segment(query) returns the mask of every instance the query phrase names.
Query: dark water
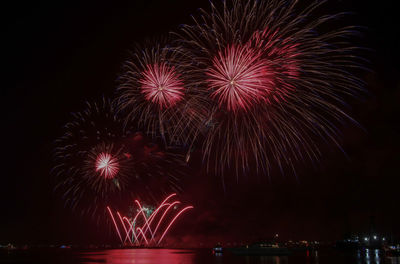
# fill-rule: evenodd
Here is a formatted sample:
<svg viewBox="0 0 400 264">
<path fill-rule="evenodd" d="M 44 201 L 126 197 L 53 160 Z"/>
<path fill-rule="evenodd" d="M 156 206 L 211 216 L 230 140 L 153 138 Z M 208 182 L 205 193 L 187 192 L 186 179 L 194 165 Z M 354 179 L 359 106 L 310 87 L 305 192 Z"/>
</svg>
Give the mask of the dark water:
<svg viewBox="0 0 400 264">
<path fill-rule="evenodd" d="M 238 264 L 299 264 L 303 263 L 308 264 L 365 264 L 380 264 L 387 263 L 400 264 L 400 257 L 388 257 L 384 256 L 383 252 L 377 250 L 361 251 L 342 251 L 330 250 L 308 251 L 299 252 L 289 256 L 256 256 L 252 257 L 240 256 L 235 256 L 227 253 L 216 255 L 212 254 L 210 250 L 189 250 L 167 249 L 115 249 L 105 250 L 83 251 L 64 249 L 66 250 L 35 250 L 4 252 L 0 256 L 0 263 L 58 263 L 65 264 L 70 263 L 75 264 L 92 263 L 129 264 L 145 264 L 149 263 L 160 264 L 168 264 L 172 263 L 183 264 L 225 264 L 229 263 Z"/>
</svg>

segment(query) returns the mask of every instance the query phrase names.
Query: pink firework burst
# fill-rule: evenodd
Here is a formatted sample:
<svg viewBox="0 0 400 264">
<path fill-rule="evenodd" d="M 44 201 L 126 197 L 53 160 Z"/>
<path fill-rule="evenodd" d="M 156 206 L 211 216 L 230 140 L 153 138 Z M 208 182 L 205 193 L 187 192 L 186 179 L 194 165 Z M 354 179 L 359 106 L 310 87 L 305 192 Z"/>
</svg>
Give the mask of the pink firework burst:
<svg viewBox="0 0 400 264">
<path fill-rule="evenodd" d="M 178 102 L 183 98 L 184 85 L 180 78 L 180 75 L 175 71 L 174 67 L 170 67 L 164 63 L 158 63 L 160 64 L 147 65 L 146 70 L 142 72 L 143 78 L 139 81 L 141 84 L 141 91 L 145 96 L 146 100 L 150 101 L 156 104 L 161 108 L 166 108 L 174 106 Z"/>
<path fill-rule="evenodd" d="M 224 52 L 220 52 L 214 57 L 211 68 L 208 69 L 206 73 L 208 77 L 207 81 L 209 88 L 213 91 L 211 96 L 217 99 L 220 106 L 225 105 L 228 110 L 236 111 L 240 109 L 246 110 L 256 103 L 261 101 L 265 101 L 267 96 L 273 85 L 272 76 L 272 72 L 269 68 L 265 60 L 262 58 L 260 53 L 250 48 L 246 45 L 242 46 L 238 45 L 231 45 L 226 48 Z"/>
<path fill-rule="evenodd" d="M 119 170 L 119 164 L 117 160 L 118 159 L 113 158 L 109 153 L 103 153 L 105 152 L 98 154 L 96 161 L 96 171 L 100 171 L 100 175 L 107 179 L 112 179 L 115 177 Z"/>
</svg>

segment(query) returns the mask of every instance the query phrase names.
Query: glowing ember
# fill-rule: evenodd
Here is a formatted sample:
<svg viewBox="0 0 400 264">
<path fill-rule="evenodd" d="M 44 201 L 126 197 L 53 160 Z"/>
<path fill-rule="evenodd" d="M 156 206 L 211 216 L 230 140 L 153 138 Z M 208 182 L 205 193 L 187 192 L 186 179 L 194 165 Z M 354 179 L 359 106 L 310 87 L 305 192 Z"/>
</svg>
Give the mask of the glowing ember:
<svg viewBox="0 0 400 264">
<path fill-rule="evenodd" d="M 119 165 L 117 159 L 113 158 L 110 154 L 106 153 L 101 153 L 97 156 L 96 165 L 96 171 L 100 171 L 100 175 L 105 177 L 107 179 L 111 179 L 115 177 L 119 170 Z"/>
<path fill-rule="evenodd" d="M 148 65 L 146 70 L 142 73 L 143 77 L 140 81 L 141 85 L 141 91 L 145 96 L 146 100 L 150 101 L 156 104 L 161 108 L 166 108 L 170 107 L 174 105 L 182 99 L 184 87 L 179 75 L 175 72 L 174 67 L 170 67 L 163 63 L 159 63 L 161 64 Z"/>
<path fill-rule="evenodd" d="M 271 74 L 265 62 L 258 53 L 246 46 L 237 46 L 233 45 L 227 47 L 224 52 L 219 52 L 217 56 L 213 59 L 213 66 L 207 71 L 209 88 L 213 90 L 212 97 L 217 99 L 220 105 L 225 104 L 228 110 L 236 111 L 241 108 L 246 110 L 254 103 L 264 100 L 272 84 Z"/>
</svg>

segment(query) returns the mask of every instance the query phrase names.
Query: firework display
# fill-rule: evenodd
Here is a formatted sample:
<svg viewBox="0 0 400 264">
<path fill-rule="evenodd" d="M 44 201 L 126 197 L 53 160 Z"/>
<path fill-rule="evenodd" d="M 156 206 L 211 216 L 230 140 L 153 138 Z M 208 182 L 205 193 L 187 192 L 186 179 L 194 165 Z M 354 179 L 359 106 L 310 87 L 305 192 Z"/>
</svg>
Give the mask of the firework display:
<svg viewBox="0 0 400 264">
<path fill-rule="evenodd" d="M 104 99 L 101 103 L 88 103 L 85 111 L 73 114 L 75 119 L 65 126 L 65 134 L 57 141 L 56 160 L 57 190 L 61 190 L 67 204 L 94 212 L 109 212 L 122 244 L 158 246 L 178 216 L 192 207 L 185 207 L 176 213 L 167 224 L 162 221 L 180 201 L 169 201 L 175 194 L 168 196 L 159 207 L 146 214 L 138 199 L 157 201 L 168 193 L 180 191 L 180 179 L 186 175 L 185 164 L 181 154 L 175 153 L 173 149 L 186 154 L 187 163 L 193 150 L 200 153 L 206 168 L 205 172 L 226 177 L 232 174 L 237 176 L 267 174 L 273 170 L 283 172 L 288 169 L 296 173 L 296 164 L 320 158 L 320 143 L 338 145 L 339 124 L 353 119 L 345 112 L 346 101 L 363 90 L 362 82 L 353 71 L 363 69 L 362 60 L 355 55 L 357 50 L 349 40 L 357 31 L 355 27 L 336 27 L 334 21 L 340 15 L 320 15 L 321 7 L 328 1 L 315 1 L 305 6 L 294 0 L 276 0 L 256 1 L 234 0 L 211 3 L 210 10 L 202 10 L 191 25 L 184 25 L 166 41 L 150 42 L 137 47 L 123 65 L 113 101 Z M 109 208 L 125 208 L 134 198 L 139 209 L 135 215 L 124 217 Z M 158 227 L 164 223 L 164 232 Z"/>
</svg>

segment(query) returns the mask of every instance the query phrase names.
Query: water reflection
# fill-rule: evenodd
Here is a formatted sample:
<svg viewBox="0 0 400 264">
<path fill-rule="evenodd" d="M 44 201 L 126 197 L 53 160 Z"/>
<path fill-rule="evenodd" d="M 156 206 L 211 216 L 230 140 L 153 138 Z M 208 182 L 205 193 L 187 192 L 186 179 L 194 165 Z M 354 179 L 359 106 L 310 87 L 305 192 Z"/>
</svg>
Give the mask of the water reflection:
<svg viewBox="0 0 400 264">
<path fill-rule="evenodd" d="M 288 264 L 288 257 L 286 256 L 246 256 L 245 258 L 245 262 L 243 263 L 250 264 Z"/>
<path fill-rule="evenodd" d="M 157 263 L 161 264 L 180 263 L 194 263 L 193 259 L 194 259 L 195 252 L 188 250 L 182 250 L 160 249 L 155 250 L 153 249 L 118 249 L 114 250 L 107 250 L 99 252 L 88 252 L 82 254 L 82 263 L 96 263 L 119 264 L 131 263 L 140 264 Z"/>
<path fill-rule="evenodd" d="M 357 264 L 387 264 L 385 263 L 392 264 L 400 264 L 400 257 L 392 257 L 386 256 L 384 252 L 382 250 L 376 249 L 364 249 L 362 250 L 358 250 L 356 254 L 357 258 Z"/>
<path fill-rule="evenodd" d="M 360 264 L 400 264 L 400 257 L 386 257 L 383 251 L 371 249 L 354 251 L 350 252 L 345 252 L 333 250 L 325 251 L 316 251 L 302 252 L 288 256 L 235 256 L 231 254 L 220 253 L 212 254 L 210 250 L 184 250 L 162 249 L 117 249 L 110 250 L 87 252 L 81 252 L 79 255 L 79 263 L 92 263 L 123 264 L 129 263 L 142 264 L 146 263 L 167 264 L 174 263 L 185 264 L 201 264 L 205 263 L 216 264 L 292 264 L 336 264 L 338 263 L 351 264 L 355 263 Z"/>
<path fill-rule="evenodd" d="M 163 264 L 224 264 L 356 264 L 400 264 L 400 257 L 388 257 L 383 251 L 371 249 L 367 250 L 350 251 L 330 249 L 325 249 L 317 251 L 312 250 L 307 253 L 307 251 L 294 251 L 292 255 L 288 256 L 237 256 L 233 255 L 228 251 L 214 255 L 210 249 L 183 250 L 171 249 L 124 249 L 104 250 L 82 251 L 83 250 L 35 249 L 37 250 L 17 251 L 4 255 L 0 255 L 0 263 L 47 263 L 70 264 L 96 263 L 115 264 L 125 264 L 129 263 L 142 264 L 148 263 Z"/>
<path fill-rule="evenodd" d="M 400 264 L 400 257 L 390 257 L 388 259 L 390 262 L 387 263 L 396 264 Z"/>
</svg>

